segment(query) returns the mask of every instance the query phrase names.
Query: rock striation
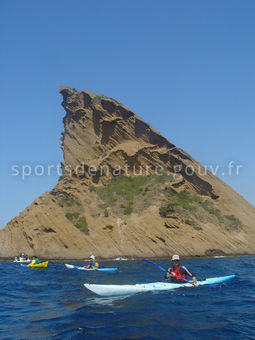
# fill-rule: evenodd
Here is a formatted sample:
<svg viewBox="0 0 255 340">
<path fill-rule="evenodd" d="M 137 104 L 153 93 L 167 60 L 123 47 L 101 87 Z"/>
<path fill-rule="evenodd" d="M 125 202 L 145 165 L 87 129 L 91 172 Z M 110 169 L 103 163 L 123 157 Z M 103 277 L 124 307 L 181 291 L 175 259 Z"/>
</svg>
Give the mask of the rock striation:
<svg viewBox="0 0 255 340">
<path fill-rule="evenodd" d="M 88 256 L 92 253 L 103 258 L 110 258 L 123 256 L 134 257 L 163 257 L 178 253 L 183 256 L 208 256 L 228 254 L 253 254 L 255 238 L 254 228 L 255 208 L 222 181 L 211 173 L 189 155 L 162 136 L 134 113 L 114 99 L 84 91 L 79 92 L 68 87 L 61 87 L 60 92 L 63 97 L 63 106 L 66 112 L 64 119 L 64 131 L 61 138 L 64 157 L 62 168 L 63 174 L 54 188 L 38 198 L 19 215 L 13 219 L 0 232 L 0 257 L 12 257 L 19 251 L 25 251 L 30 255 L 35 254 L 41 258 L 80 259 Z"/>
</svg>

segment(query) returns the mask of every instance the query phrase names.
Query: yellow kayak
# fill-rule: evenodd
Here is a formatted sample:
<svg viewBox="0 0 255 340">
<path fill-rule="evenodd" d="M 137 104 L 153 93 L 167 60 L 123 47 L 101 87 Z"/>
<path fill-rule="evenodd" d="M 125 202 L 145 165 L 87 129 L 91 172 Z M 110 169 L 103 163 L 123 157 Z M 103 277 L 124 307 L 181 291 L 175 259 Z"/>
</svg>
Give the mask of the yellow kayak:
<svg viewBox="0 0 255 340">
<path fill-rule="evenodd" d="M 44 262 L 37 264 L 33 264 L 23 265 L 21 264 L 22 267 L 26 267 L 39 268 L 47 268 L 48 264 L 48 261 Z"/>
</svg>

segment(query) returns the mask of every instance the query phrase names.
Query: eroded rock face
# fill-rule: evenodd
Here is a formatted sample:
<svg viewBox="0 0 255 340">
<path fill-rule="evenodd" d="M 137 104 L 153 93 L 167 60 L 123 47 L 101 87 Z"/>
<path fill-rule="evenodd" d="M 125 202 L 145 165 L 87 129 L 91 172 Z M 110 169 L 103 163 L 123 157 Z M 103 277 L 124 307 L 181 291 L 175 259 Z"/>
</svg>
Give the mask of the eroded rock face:
<svg viewBox="0 0 255 340">
<path fill-rule="evenodd" d="M 196 172 L 192 173 L 192 169 L 186 169 L 191 165 L 195 169 L 197 165 L 188 154 L 174 145 L 147 124 L 131 111 L 116 101 L 105 97 L 101 95 L 95 95 L 89 92 L 85 91 L 78 92 L 66 87 L 61 87 L 60 92 L 63 96 L 63 106 L 68 114 L 64 119 L 65 132 L 62 139 L 63 142 L 62 147 L 64 154 L 65 164 L 63 164 L 63 173 L 69 172 L 72 168 L 73 174 L 82 173 L 84 177 L 92 179 L 93 182 L 98 183 L 102 178 L 111 176 L 118 165 L 124 175 L 135 175 L 141 173 L 144 175 L 152 173 L 156 171 L 164 171 L 170 174 L 176 174 L 176 185 L 181 177 L 182 182 L 201 195 L 207 195 L 215 199 L 219 197 L 214 192 L 211 184 L 196 175 Z M 93 177 L 88 174 L 89 169 L 95 169 Z M 109 169 L 109 174 L 107 174 L 107 169 Z"/>
<path fill-rule="evenodd" d="M 239 195 L 211 173 L 205 173 L 204 168 L 189 155 L 166 139 L 135 114 L 114 99 L 84 91 L 79 92 L 67 87 L 61 87 L 60 92 L 63 97 L 63 106 L 67 112 L 63 120 L 65 130 L 62 134 L 62 148 L 64 155 L 64 161 L 62 165 L 63 175 L 56 186 L 49 192 L 39 197 L 17 217 L 10 221 L 5 228 L 0 231 L 0 257 L 14 256 L 20 250 L 46 258 L 83 258 L 93 253 L 98 256 L 107 258 L 120 256 L 143 257 L 169 256 L 173 253 L 184 255 L 250 254 L 254 253 L 254 227 L 255 209 Z M 123 180 L 123 176 L 129 176 L 129 180 Z"/>
</svg>

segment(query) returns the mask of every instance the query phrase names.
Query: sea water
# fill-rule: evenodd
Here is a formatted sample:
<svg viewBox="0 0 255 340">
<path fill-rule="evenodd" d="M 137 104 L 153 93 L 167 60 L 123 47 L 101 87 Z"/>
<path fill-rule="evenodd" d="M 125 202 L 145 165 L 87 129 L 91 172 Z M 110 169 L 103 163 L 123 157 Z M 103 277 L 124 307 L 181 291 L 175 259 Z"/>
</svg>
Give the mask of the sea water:
<svg viewBox="0 0 255 340">
<path fill-rule="evenodd" d="M 0 339 L 182 339 L 225 339 L 255 339 L 255 257 L 244 257 L 204 258 L 183 259 L 182 263 L 200 279 L 211 277 L 239 274 L 234 281 L 212 287 L 205 286 L 188 288 L 182 288 L 170 291 L 141 293 L 127 297 L 108 298 L 100 297 L 86 289 L 82 284 L 87 283 L 110 284 L 131 284 L 148 282 L 163 281 L 164 272 L 155 267 L 140 260 L 126 261 L 106 261 L 99 263 L 107 267 L 119 267 L 118 271 L 114 273 L 80 271 L 75 269 L 67 269 L 62 262 L 50 262 L 47 269 L 22 268 L 18 263 L 0 262 L 0 281 L 1 285 L 0 304 Z M 169 268 L 169 262 L 165 260 L 154 260 L 157 264 L 165 268 Z M 77 261 L 70 264 L 84 265 L 86 263 Z"/>
</svg>

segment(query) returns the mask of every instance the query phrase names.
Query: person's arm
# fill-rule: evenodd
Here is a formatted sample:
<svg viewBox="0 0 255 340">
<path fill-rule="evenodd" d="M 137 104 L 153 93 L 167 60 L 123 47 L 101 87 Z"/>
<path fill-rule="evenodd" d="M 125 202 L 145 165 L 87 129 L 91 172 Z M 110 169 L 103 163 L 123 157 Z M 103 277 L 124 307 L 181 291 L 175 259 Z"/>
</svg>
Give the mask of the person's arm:
<svg viewBox="0 0 255 340">
<path fill-rule="evenodd" d="M 93 265 L 92 266 L 92 262 L 91 260 L 87 266 L 88 269 L 91 269 Z"/>
<path fill-rule="evenodd" d="M 193 283 L 193 285 L 197 287 L 198 286 L 196 276 L 193 275 L 192 277 Z"/>
<path fill-rule="evenodd" d="M 183 266 L 183 268 L 188 276 L 192 277 L 194 287 L 195 286 L 199 286 L 197 284 L 197 280 L 195 275 L 190 272 L 187 268 Z"/>
<path fill-rule="evenodd" d="M 168 279 L 172 276 L 171 269 L 169 268 L 166 273 L 165 275 L 165 279 Z"/>
</svg>

